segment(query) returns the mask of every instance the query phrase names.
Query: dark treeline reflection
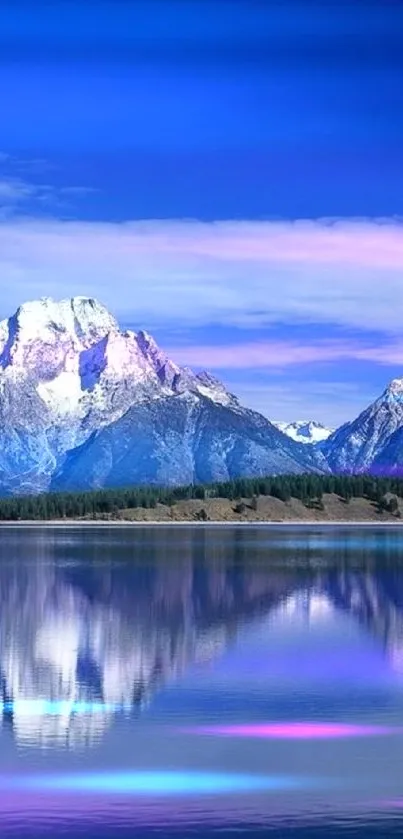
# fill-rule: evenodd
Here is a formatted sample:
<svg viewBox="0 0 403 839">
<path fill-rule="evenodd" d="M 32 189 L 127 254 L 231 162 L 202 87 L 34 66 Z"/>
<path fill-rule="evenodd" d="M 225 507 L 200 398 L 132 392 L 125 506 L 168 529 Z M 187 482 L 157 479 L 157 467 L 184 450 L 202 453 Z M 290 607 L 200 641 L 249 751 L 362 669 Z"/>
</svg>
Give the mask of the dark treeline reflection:
<svg viewBox="0 0 403 839">
<path fill-rule="evenodd" d="M 55 740 L 72 745 L 96 741 L 109 725 L 112 713 L 75 715 L 74 702 L 101 702 L 140 711 L 159 689 L 185 672 L 189 664 L 219 657 L 234 640 L 241 625 L 272 614 L 280 604 L 296 596 L 305 599 L 324 597 L 335 607 L 348 612 L 382 642 L 386 653 L 398 664 L 403 658 L 403 575 L 399 566 L 402 538 L 397 531 L 338 531 L 336 540 L 334 529 L 270 530 L 263 528 L 103 528 L 93 529 L 53 528 L 2 529 L 0 549 L 0 664 L 3 695 L 17 740 L 26 744 L 51 743 Z M 19 700 L 65 702 L 63 712 L 51 715 L 19 712 Z"/>
</svg>

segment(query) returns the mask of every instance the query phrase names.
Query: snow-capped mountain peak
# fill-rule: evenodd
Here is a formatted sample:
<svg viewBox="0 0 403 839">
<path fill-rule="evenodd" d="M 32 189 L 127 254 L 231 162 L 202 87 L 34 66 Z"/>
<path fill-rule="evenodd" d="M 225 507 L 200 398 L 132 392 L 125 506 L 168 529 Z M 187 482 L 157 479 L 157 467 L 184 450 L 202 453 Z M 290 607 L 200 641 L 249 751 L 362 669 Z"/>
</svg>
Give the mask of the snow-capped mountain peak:
<svg viewBox="0 0 403 839">
<path fill-rule="evenodd" d="M 304 420 L 291 423 L 283 422 L 272 422 L 276 427 L 292 439 L 299 443 L 312 444 L 318 443 L 324 441 L 333 433 L 333 429 L 328 428 L 316 421 L 306 421 Z"/>
<path fill-rule="evenodd" d="M 332 470 L 351 473 L 378 470 L 389 473 L 393 470 L 393 463 L 389 462 L 391 457 L 396 465 L 401 447 L 401 441 L 395 437 L 403 430 L 403 378 L 394 378 L 378 399 L 372 403 L 353 421 L 345 424 L 332 435 L 324 446 L 324 453 Z M 387 451 L 390 443 L 392 447 Z"/>
<path fill-rule="evenodd" d="M 66 485 L 68 464 L 71 485 L 78 489 L 87 482 L 90 459 L 95 458 L 90 485 L 102 486 L 107 479 L 119 483 L 163 481 L 177 483 L 224 479 L 232 475 L 290 470 L 303 471 L 310 462 L 275 430 L 269 421 L 242 406 L 223 384 L 207 373 L 196 374 L 188 368 L 179 366 L 162 351 L 151 335 L 144 331 L 121 330 L 116 320 L 102 304 L 92 298 L 78 297 L 58 302 L 49 297 L 23 304 L 12 317 L 0 323 L 0 492 L 35 492 Z M 115 464 L 119 464 L 119 477 L 115 477 Z M 100 435 L 106 431 L 105 443 Z"/>
<path fill-rule="evenodd" d="M 83 346 L 90 344 L 104 336 L 109 332 L 118 330 L 118 325 L 115 319 L 102 304 L 92 298 L 78 297 L 56 301 L 49 297 L 45 297 L 38 300 L 28 302 L 21 305 L 13 316 L 0 324 L 0 340 L 7 336 L 9 345 L 29 343 L 38 340 L 42 343 L 54 342 L 56 338 L 67 337 Z"/>
<path fill-rule="evenodd" d="M 51 298 L 47 297 L 39 300 L 28 302 L 19 307 L 14 315 L 0 323 L 0 369 L 12 368 L 18 375 L 32 375 L 39 380 L 48 381 L 63 370 L 69 372 L 74 365 L 74 358 L 79 353 L 92 347 L 111 333 L 117 334 L 119 330 L 117 322 L 104 306 L 91 298 L 77 297 L 57 302 Z"/>
<path fill-rule="evenodd" d="M 382 399 L 389 402 L 403 402 L 403 378 L 395 378 L 390 382 L 388 386 L 385 390 L 381 398 Z"/>
<path fill-rule="evenodd" d="M 124 384 L 134 399 L 133 386 L 175 394 L 187 390 L 198 392 L 202 383 L 206 395 L 213 400 L 218 393 L 218 401 L 222 401 L 222 392 L 226 393 L 224 386 L 216 382 L 201 382 L 190 369 L 180 367 L 168 358 L 150 334 L 142 330 L 137 333 L 131 330 L 121 331 L 116 320 L 102 304 L 92 298 L 78 297 L 57 302 L 50 297 L 22 304 L 12 317 L 0 323 L 0 376 L 8 378 L 28 379 L 35 384 L 37 394 L 53 413 L 60 414 L 86 411 L 89 403 L 95 400 L 100 390 L 114 390 Z"/>
</svg>

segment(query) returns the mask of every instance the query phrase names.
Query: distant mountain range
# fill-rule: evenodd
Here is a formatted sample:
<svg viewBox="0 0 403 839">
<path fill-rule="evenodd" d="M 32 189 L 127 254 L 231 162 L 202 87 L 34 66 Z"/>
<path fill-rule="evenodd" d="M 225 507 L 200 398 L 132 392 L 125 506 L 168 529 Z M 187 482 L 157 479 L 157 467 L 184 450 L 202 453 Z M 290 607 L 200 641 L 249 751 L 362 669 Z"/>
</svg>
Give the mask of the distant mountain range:
<svg viewBox="0 0 403 839">
<path fill-rule="evenodd" d="M 290 423 L 274 421 L 273 424 L 284 433 L 297 442 L 308 444 L 313 444 L 324 441 L 333 433 L 334 429 L 327 428 L 318 422 L 312 421 L 298 421 Z"/>
<path fill-rule="evenodd" d="M 399 473 L 402 458 L 400 440 L 403 433 L 403 380 L 395 380 L 378 400 L 352 422 L 334 431 L 315 422 L 275 423 L 240 404 L 239 400 L 208 372 L 197 373 L 173 363 L 146 332 L 122 331 L 113 316 L 96 300 L 80 297 L 58 302 L 48 298 L 23 304 L 12 317 L 0 323 L 0 492 L 4 495 L 52 490 L 85 489 L 147 483 L 169 485 L 221 481 L 240 476 L 311 472 L 354 472 Z"/>
</svg>

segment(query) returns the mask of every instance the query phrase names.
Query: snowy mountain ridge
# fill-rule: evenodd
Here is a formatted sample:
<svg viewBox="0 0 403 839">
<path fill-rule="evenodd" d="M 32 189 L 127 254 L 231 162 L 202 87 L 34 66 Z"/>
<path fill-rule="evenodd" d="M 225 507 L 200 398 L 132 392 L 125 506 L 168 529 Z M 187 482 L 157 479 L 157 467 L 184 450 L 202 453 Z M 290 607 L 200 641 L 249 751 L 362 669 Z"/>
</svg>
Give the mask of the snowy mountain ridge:
<svg viewBox="0 0 403 839">
<path fill-rule="evenodd" d="M 76 297 L 58 302 L 49 297 L 23 304 L 12 317 L 0 322 L 0 494 L 5 495 L 57 490 L 73 490 L 133 484 L 166 484 L 211 483 L 234 478 L 309 472 L 403 474 L 403 379 L 395 378 L 380 397 L 353 421 L 334 431 L 315 421 L 273 422 L 245 406 L 224 385 L 208 372 L 195 373 L 187 367 L 180 367 L 164 353 L 147 331 L 121 330 L 117 321 L 102 304 L 92 298 Z"/>
<path fill-rule="evenodd" d="M 14 380 L 18 378 L 34 380 L 37 393 L 55 417 L 78 412 L 82 416 L 88 409 L 90 404 L 98 405 L 103 385 L 109 386 L 130 379 L 130 384 L 145 388 L 149 392 L 157 388 L 168 393 L 181 391 L 185 386 L 210 398 L 217 398 L 217 382 L 203 374 L 197 375 L 187 368 L 180 368 L 167 358 L 148 333 L 141 331 L 137 334 L 129 330 L 121 331 L 116 320 L 98 301 L 89 298 L 77 297 L 56 302 L 51 297 L 23 304 L 13 317 L 0 323 L 0 377 Z M 235 399 L 220 385 L 220 403 L 232 404 Z"/>
<path fill-rule="evenodd" d="M 196 373 L 171 361 L 147 332 L 121 331 L 116 320 L 101 303 L 91 298 L 77 297 L 58 302 L 49 297 L 23 304 L 12 317 L 0 323 L 0 493 L 9 494 L 44 491 L 53 488 L 111 485 L 111 482 L 189 483 L 219 480 L 242 475 L 305 470 L 312 464 L 297 445 L 283 435 L 265 418 L 241 405 L 236 397 L 208 372 Z M 86 483 L 90 458 L 92 471 L 91 484 Z M 68 460 L 68 476 L 63 470 Z"/>
<path fill-rule="evenodd" d="M 290 423 L 278 421 L 273 421 L 273 424 L 284 433 L 297 442 L 308 444 L 313 444 L 321 442 L 325 440 L 333 433 L 334 429 L 331 429 L 316 421 L 307 421 L 303 420 Z"/>
<path fill-rule="evenodd" d="M 403 427 L 403 379 L 397 378 L 391 381 L 380 397 L 371 404 L 354 420 L 345 424 L 335 431 L 324 443 L 322 451 L 332 471 L 352 474 L 366 471 L 387 473 L 396 472 L 397 459 L 399 455 L 399 448 L 396 444 Z M 390 446 L 388 457 L 386 450 Z"/>
</svg>

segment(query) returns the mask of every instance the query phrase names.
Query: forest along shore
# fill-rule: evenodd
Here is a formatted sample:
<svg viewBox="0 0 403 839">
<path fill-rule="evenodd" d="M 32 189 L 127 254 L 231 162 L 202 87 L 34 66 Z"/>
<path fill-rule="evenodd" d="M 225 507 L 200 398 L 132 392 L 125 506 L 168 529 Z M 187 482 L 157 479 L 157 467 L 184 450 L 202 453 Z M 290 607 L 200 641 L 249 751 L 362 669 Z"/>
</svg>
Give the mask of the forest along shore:
<svg viewBox="0 0 403 839">
<path fill-rule="evenodd" d="M 157 522 L 271 522 L 275 523 L 290 522 L 403 522 L 403 479 L 366 476 L 343 476 L 302 474 L 246 479 L 236 479 L 218 484 L 165 487 L 159 486 L 140 486 L 109 488 L 73 492 L 49 492 L 33 495 L 0 497 L 0 522 L 49 521 Z"/>
<path fill-rule="evenodd" d="M 347 501 L 336 494 L 324 494 L 320 504 L 308 506 L 299 499 L 291 498 L 285 501 L 269 496 L 257 496 L 252 499 L 245 498 L 234 501 L 225 498 L 197 499 L 180 500 L 171 505 L 159 504 L 151 508 L 136 507 L 100 513 L 87 514 L 80 517 L 74 516 L 39 518 L 3 519 L 0 524 L 30 525 L 35 524 L 73 525 L 77 526 L 97 524 L 106 525 L 150 524 L 154 525 L 175 524 L 284 524 L 322 523 L 327 524 L 403 524 L 403 500 L 391 494 L 385 497 L 382 504 L 363 498 L 352 498 Z"/>
</svg>

